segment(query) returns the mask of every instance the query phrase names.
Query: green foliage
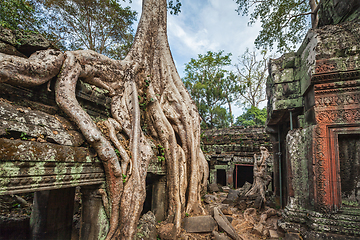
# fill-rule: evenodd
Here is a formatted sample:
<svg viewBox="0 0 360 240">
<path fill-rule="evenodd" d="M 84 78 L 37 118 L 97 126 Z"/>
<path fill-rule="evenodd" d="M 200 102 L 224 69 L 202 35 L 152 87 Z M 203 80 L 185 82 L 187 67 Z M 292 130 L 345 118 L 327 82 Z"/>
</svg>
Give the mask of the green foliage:
<svg viewBox="0 0 360 240">
<path fill-rule="evenodd" d="M 169 0 L 168 3 L 168 9 L 170 9 L 170 14 L 179 15 L 177 14 L 181 12 L 180 7 L 181 9 L 181 5 L 180 0 Z"/>
<path fill-rule="evenodd" d="M 158 155 L 157 157 L 159 162 L 165 161 L 165 149 L 162 145 L 158 144 L 159 157 Z"/>
<path fill-rule="evenodd" d="M 36 27 L 39 23 L 36 17 L 34 17 L 34 10 L 32 2 L 25 0 L 2 0 L 0 3 L 0 26 L 14 30 L 17 29 L 36 30 Z"/>
<path fill-rule="evenodd" d="M 122 179 L 124 184 L 126 181 L 127 176 L 124 174 L 122 174 Z"/>
<path fill-rule="evenodd" d="M 202 119 L 202 128 L 215 128 L 228 127 L 232 122 L 231 104 L 234 100 L 239 89 L 236 84 L 236 76 L 224 68 L 231 65 L 230 53 L 226 54 L 222 51 L 216 52 L 208 51 L 205 55 L 199 54 L 197 59 L 191 59 L 189 63 L 185 64 L 185 75 L 183 81 L 191 96 L 197 106 L 200 115 Z M 226 104 L 228 105 L 229 113 L 224 106 Z"/>
<path fill-rule="evenodd" d="M 115 149 L 115 152 L 118 157 L 121 157 L 120 153 L 118 149 Z"/>
<path fill-rule="evenodd" d="M 237 126 L 248 126 L 265 125 L 265 124 L 267 117 L 267 112 L 266 108 L 261 109 L 261 110 L 256 107 L 252 106 L 250 107 L 252 108 L 247 109 L 247 111 L 238 117 L 237 117 L 236 121 L 234 125 Z"/>
<path fill-rule="evenodd" d="M 89 49 L 116 59 L 123 59 L 127 53 L 133 41 L 133 32 L 132 25 L 136 18 L 136 12 L 131 10 L 130 7 L 123 7 L 115 0 L 36 0 L 36 7 L 43 10 L 42 18 L 47 31 L 51 33 L 54 38 L 58 40 L 65 49 L 70 50 Z"/>
<path fill-rule="evenodd" d="M 20 139 L 24 140 L 28 140 L 27 134 L 25 132 L 21 132 L 20 137 Z"/>
<path fill-rule="evenodd" d="M 265 1 L 253 0 L 235 0 L 238 5 L 237 13 L 244 15 L 248 15 L 251 10 L 249 25 L 254 23 L 260 19 L 262 29 L 256 39 L 255 44 L 257 48 L 272 49 L 275 43 L 277 44 L 277 50 L 280 52 L 288 51 L 294 49 L 298 43 L 301 43 L 305 34 L 310 27 L 310 20 L 309 16 L 311 9 L 308 1 L 298 0 L 269 0 Z"/>
</svg>

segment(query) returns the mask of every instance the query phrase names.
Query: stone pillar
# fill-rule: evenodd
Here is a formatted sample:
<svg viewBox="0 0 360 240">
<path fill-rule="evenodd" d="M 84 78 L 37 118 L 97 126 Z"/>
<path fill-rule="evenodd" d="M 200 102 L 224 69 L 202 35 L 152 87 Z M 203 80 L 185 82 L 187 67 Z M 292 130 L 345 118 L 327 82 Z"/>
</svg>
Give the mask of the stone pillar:
<svg viewBox="0 0 360 240">
<path fill-rule="evenodd" d="M 213 183 L 215 183 L 216 185 L 217 181 L 217 169 L 210 169 L 210 175 L 209 180 L 210 184 Z"/>
<path fill-rule="evenodd" d="M 45 191 L 35 192 L 34 197 L 33 211 L 32 212 L 30 221 L 31 233 L 31 240 L 62 240 L 71 239 L 74 202 L 75 188 L 66 188 L 64 189 L 60 189 Z"/>
<path fill-rule="evenodd" d="M 89 186 L 81 186 L 82 200 L 81 222 L 80 235 L 80 240 L 95 240 L 105 238 L 108 228 L 108 223 L 106 215 L 103 208 L 102 198 L 100 194 L 98 193 L 99 185 L 93 185 Z"/>
<path fill-rule="evenodd" d="M 233 175 L 234 169 L 234 165 L 232 164 L 231 166 L 230 164 L 226 170 L 226 185 L 229 186 L 235 187 L 234 182 Z"/>
<path fill-rule="evenodd" d="M 163 176 L 158 181 L 153 184 L 152 199 L 151 208 L 156 218 L 156 221 L 163 221 L 165 218 L 166 213 L 167 209 L 166 185 L 166 178 L 167 177 Z"/>
</svg>

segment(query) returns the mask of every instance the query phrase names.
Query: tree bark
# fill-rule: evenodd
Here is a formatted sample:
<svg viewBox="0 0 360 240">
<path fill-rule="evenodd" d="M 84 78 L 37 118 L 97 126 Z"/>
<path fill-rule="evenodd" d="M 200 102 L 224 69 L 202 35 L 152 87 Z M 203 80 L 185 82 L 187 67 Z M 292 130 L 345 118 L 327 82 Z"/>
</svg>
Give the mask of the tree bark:
<svg viewBox="0 0 360 240">
<path fill-rule="evenodd" d="M 266 202 L 266 198 L 265 195 L 267 186 L 271 180 L 271 176 L 268 175 L 267 168 L 266 160 L 270 155 L 268 151 L 265 147 L 261 146 L 260 148 L 261 152 L 261 155 L 260 160 L 257 160 L 256 154 L 254 154 L 254 170 L 253 168 L 254 176 L 254 181 L 251 188 L 245 195 L 248 196 L 259 194 L 264 202 Z"/>
<path fill-rule="evenodd" d="M 55 88 L 56 101 L 60 107 L 77 125 L 86 139 L 97 152 L 103 163 L 106 176 L 107 192 L 102 194 L 106 211 L 110 216 L 110 226 L 107 239 L 132 239 L 136 231 L 136 226 L 141 213 L 146 195 L 145 184 L 148 165 L 154 157 L 153 142 L 164 149 L 165 161 L 167 172 L 167 194 L 168 203 L 167 222 L 173 222 L 179 235 L 181 218 L 187 213 L 202 213 L 200 193 L 202 188 L 206 187 L 208 172 L 208 165 L 200 148 L 200 117 L 195 105 L 178 75 L 170 50 L 167 38 L 167 0 L 144 0 L 142 14 L 132 48 L 124 60 L 118 61 L 106 57 L 90 50 L 61 53 L 53 50 L 41 51 L 27 59 L 0 54 L 0 63 L 1 69 L 0 81 L 16 85 L 28 86 L 39 85 L 58 75 Z M 112 117 L 103 124 L 108 128 L 110 141 L 106 138 L 89 116 L 81 107 L 75 97 L 76 82 L 80 78 L 91 84 L 107 90 L 112 98 L 111 111 Z M 125 151 L 126 146 L 115 137 L 118 130 L 129 137 L 129 152 Z M 121 158 L 116 155 L 115 148 L 119 151 Z M 148 131 L 142 132 L 146 125 Z"/>
</svg>

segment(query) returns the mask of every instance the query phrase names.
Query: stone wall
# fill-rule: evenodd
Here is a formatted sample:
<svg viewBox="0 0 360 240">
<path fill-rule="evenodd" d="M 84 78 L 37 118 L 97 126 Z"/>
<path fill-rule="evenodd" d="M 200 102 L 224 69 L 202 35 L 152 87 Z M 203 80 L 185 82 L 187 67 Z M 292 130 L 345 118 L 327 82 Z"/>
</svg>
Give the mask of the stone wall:
<svg viewBox="0 0 360 240">
<path fill-rule="evenodd" d="M 340 23 L 336 25 L 326 25 L 318 29 L 310 29 L 298 51 L 270 61 L 269 68 L 270 75 L 267 83 L 268 103 L 268 109 L 267 132 L 272 136 L 274 159 L 274 177 L 275 193 L 280 203 L 285 207 L 284 214 L 284 221 L 280 225 L 286 230 L 300 231 L 311 240 L 315 235 L 325 239 L 352 239 L 360 236 L 359 202 L 356 197 L 358 190 L 358 170 L 360 165 L 357 153 L 360 131 L 360 100 L 359 96 L 360 84 L 360 22 L 355 17 L 350 19 L 358 10 L 358 1 L 341 1 L 329 0 L 324 2 L 324 6 L 334 3 L 332 11 L 336 11 L 348 4 L 354 4 L 353 12 L 346 17 L 335 20 Z M 347 181 L 347 188 L 342 187 L 342 181 Z"/>
<path fill-rule="evenodd" d="M 217 172 L 222 170 L 224 175 L 226 173 L 226 185 L 233 187 L 242 187 L 237 185 L 236 176 L 237 166 L 249 167 L 253 165 L 254 161 L 254 154 L 260 155 L 260 146 L 265 146 L 271 153 L 272 149 L 270 142 L 269 136 L 265 131 L 265 127 L 236 127 L 224 129 L 218 129 L 202 130 L 202 147 L 210 167 L 210 174 L 209 183 L 220 183 L 217 178 L 218 174 Z M 272 166 L 272 157 L 268 161 L 268 165 Z M 252 171 L 252 168 L 243 169 L 246 171 Z"/>
</svg>

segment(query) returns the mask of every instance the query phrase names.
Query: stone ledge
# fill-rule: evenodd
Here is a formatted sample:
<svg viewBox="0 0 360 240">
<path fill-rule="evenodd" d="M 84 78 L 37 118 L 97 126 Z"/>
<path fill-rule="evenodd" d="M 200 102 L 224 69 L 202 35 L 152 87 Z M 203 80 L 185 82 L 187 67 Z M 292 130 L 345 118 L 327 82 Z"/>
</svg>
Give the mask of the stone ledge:
<svg viewBox="0 0 360 240">
<path fill-rule="evenodd" d="M 0 139 L 0 195 L 37 191 L 48 190 L 85 185 L 102 184 L 105 180 L 105 176 L 102 164 L 87 148 L 81 147 L 77 147 L 63 146 L 55 144 L 16 140 Z"/>
<path fill-rule="evenodd" d="M 303 232 L 308 231 L 315 232 L 320 232 L 328 234 L 334 233 L 335 234 L 349 235 L 356 236 L 360 236 L 360 208 L 358 213 L 351 214 L 346 212 L 346 211 L 328 214 L 325 214 L 309 210 L 298 208 L 294 209 L 289 207 L 286 207 L 283 213 L 283 221 L 279 225 L 285 230 L 299 231 Z"/>
</svg>

